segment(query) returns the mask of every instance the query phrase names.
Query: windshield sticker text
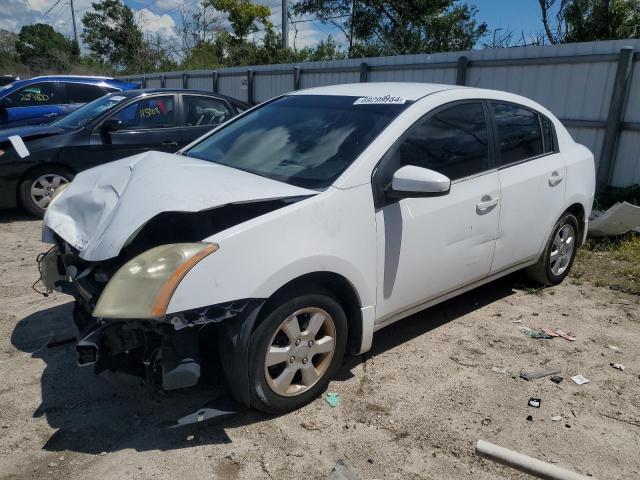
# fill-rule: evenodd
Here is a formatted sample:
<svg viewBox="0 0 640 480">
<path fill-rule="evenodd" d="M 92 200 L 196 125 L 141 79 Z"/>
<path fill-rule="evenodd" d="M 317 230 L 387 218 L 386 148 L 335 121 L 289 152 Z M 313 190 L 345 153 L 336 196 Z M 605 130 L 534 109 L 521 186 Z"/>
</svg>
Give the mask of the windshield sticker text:
<svg viewBox="0 0 640 480">
<path fill-rule="evenodd" d="M 363 97 L 359 98 L 355 101 L 353 105 L 381 104 L 404 104 L 406 101 L 406 99 L 402 97 L 390 95 L 386 95 L 382 96 L 368 97 Z"/>
<path fill-rule="evenodd" d="M 147 118 L 160 115 L 161 114 L 160 110 L 158 106 L 153 107 L 143 108 L 139 111 L 139 116 L 142 118 Z"/>
<path fill-rule="evenodd" d="M 20 101 L 23 102 L 45 102 L 49 100 L 50 96 L 46 94 L 40 93 L 33 93 L 29 92 L 31 93 L 22 93 L 20 97 Z"/>
</svg>

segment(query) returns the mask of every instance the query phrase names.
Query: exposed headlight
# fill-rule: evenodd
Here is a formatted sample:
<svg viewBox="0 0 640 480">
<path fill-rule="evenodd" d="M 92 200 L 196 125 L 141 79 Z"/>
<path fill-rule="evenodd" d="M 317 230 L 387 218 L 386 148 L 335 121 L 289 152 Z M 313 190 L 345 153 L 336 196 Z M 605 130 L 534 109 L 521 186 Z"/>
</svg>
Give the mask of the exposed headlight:
<svg viewBox="0 0 640 480">
<path fill-rule="evenodd" d="M 103 318 L 156 318 L 164 316 L 173 292 L 184 277 L 200 260 L 219 249 L 218 245 L 213 243 L 181 243 L 155 247 L 141 254 L 124 264 L 111 279 L 102 293 L 92 315 Z"/>
</svg>

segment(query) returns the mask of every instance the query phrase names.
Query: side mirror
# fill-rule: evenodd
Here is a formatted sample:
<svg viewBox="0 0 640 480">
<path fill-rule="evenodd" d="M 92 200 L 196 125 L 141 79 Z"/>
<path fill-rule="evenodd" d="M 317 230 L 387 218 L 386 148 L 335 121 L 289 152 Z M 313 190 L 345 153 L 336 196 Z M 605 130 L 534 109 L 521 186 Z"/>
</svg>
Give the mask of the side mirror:
<svg viewBox="0 0 640 480">
<path fill-rule="evenodd" d="M 408 165 L 400 168 L 394 174 L 392 180 L 391 187 L 386 190 L 386 194 L 391 197 L 397 198 L 416 197 L 424 197 L 446 195 L 450 190 L 451 181 L 448 177 L 432 170 L 420 167 Z"/>
<path fill-rule="evenodd" d="M 101 128 L 101 132 L 105 134 L 111 133 L 116 131 L 120 129 L 122 125 L 122 121 L 116 118 L 108 118 L 102 123 Z"/>
</svg>

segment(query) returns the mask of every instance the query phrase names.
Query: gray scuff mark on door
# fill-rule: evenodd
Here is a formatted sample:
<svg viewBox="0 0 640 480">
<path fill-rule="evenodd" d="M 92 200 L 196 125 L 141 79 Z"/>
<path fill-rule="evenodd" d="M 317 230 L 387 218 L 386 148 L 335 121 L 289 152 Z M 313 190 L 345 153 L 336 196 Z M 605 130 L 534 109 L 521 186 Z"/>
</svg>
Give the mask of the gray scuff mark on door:
<svg viewBox="0 0 640 480">
<path fill-rule="evenodd" d="M 640 232 L 640 207 L 626 202 L 621 203 L 617 203 L 605 211 L 594 211 L 593 216 L 589 223 L 589 234 L 592 236 L 614 236 L 621 235 L 630 231 Z"/>
</svg>

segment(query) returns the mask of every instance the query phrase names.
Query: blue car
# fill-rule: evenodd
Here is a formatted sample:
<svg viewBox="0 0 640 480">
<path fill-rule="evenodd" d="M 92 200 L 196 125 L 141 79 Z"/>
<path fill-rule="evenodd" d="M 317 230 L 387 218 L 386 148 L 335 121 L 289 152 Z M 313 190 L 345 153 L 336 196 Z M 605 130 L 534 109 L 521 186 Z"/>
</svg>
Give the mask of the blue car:
<svg viewBox="0 0 640 480">
<path fill-rule="evenodd" d="M 124 82 L 116 79 L 105 77 L 63 76 L 44 76 L 23 80 L 18 80 L 0 89 L 0 130 L 20 126 L 46 124 L 68 113 L 89 102 L 109 93 L 138 88 L 139 84 Z"/>
</svg>

